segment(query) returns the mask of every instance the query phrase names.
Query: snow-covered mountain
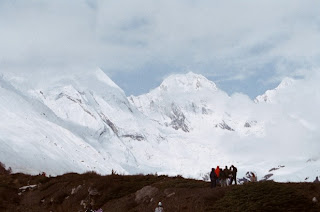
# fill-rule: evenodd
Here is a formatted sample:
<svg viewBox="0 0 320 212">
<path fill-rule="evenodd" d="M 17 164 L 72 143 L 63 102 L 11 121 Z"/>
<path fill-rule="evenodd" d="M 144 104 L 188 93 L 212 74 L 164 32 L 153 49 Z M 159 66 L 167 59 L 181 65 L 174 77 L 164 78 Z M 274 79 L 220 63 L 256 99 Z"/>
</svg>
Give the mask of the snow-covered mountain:
<svg viewBox="0 0 320 212">
<path fill-rule="evenodd" d="M 137 97 L 131 96 L 127 99 L 139 110 L 144 114 L 164 126 L 168 126 L 177 130 L 181 130 L 185 132 L 196 131 L 200 131 L 204 128 L 218 128 L 229 131 L 236 131 L 241 134 L 248 134 L 252 133 L 257 135 L 263 133 L 263 126 L 256 121 L 248 114 L 244 114 L 244 116 L 240 117 L 236 114 L 232 114 L 230 107 L 234 107 L 233 103 L 228 95 L 217 87 L 214 83 L 210 81 L 203 76 L 189 72 L 188 74 L 182 75 L 181 74 L 173 75 L 164 80 L 160 86 L 149 93 Z"/>
<path fill-rule="evenodd" d="M 301 101 L 306 94 L 304 84 L 287 78 L 274 90 L 267 92 L 253 101 L 243 94 L 236 94 L 229 96 L 209 80 L 202 76 L 194 73 L 172 75 L 163 81 L 159 87 L 142 96 L 127 96 L 101 69 L 93 71 L 47 78 L 44 84 L 32 79 L 32 76 L 21 76 L 5 73 L 0 77 L 0 161 L 9 166 L 16 172 L 20 171 L 35 174 L 43 171 L 53 175 L 69 172 L 83 172 L 93 170 L 100 173 L 110 173 L 112 169 L 123 174 L 152 173 L 175 175 L 180 174 L 186 177 L 203 178 L 215 165 L 238 165 L 239 176 L 244 176 L 247 171 L 254 171 L 261 177 L 283 181 L 310 181 L 319 175 L 319 154 L 316 150 L 319 138 L 317 116 L 303 113 L 311 109 L 308 102 L 313 101 L 317 107 L 320 103 L 320 97 Z M 308 95 L 314 94 L 318 90 L 310 90 Z M 304 91 L 300 96 L 296 95 L 297 91 Z"/>
<path fill-rule="evenodd" d="M 295 85 L 296 80 L 286 77 L 281 82 L 276 88 L 271 90 L 267 90 L 264 94 L 257 96 L 255 100 L 256 103 L 261 102 L 274 103 L 278 101 L 279 99 L 280 101 L 282 100 L 277 98 L 280 96 L 284 96 L 280 94 L 282 93 L 289 89 L 290 91 L 290 87 Z"/>
</svg>

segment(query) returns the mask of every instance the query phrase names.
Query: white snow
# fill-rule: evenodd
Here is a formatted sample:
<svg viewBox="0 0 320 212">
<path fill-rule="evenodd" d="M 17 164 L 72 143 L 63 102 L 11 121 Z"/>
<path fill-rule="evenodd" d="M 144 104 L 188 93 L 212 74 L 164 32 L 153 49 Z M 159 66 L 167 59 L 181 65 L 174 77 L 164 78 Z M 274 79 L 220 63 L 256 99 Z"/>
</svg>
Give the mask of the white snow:
<svg viewBox="0 0 320 212">
<path fill-rule="evenodd" d="M 271 179 L 282 182 L 293 181 L 313 181 L 316 176 L 320 176 L 319 129 L 320 114 L 316 111 L 320 104 L 319 83 L 320 76 L 316 74 L 299 80 L 287 78 L 276 88 L 258 97 L 253 101 L 243 94 L 237 93 L 229 96 L 212 82 L 203 76 L 192 73 L 171 75 L 158 87 L 144 95 L 128 97 L 100 68 L 94 71 L 80 72 L 76 75 L 53 76 L 45 83 L 32 80 L 30 76 L 17 76 L 4 72 L 0 80 L 0 161 L 15 172 L 22 172 L 34 174 L 45 172 L 49 175 L 55 175 L 71 172 L 81 173 L 92 170 L 104 174 L 111 173 L 111 169 L 123 174 L 152 173 L 178 175 L 200 179 L 218 165 L 221 167 L 235 165 L 238 169 L 238 178 L 244 177 L 247 171 L 254 171 L 261 180 L 266 174 L 272 174 Z"/>
</svg>

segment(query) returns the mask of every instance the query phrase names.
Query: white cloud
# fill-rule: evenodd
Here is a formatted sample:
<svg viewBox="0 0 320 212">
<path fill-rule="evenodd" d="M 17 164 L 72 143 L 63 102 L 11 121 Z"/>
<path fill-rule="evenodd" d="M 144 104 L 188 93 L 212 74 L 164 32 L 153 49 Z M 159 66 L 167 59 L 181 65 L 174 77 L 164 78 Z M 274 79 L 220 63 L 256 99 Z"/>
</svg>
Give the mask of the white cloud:
<svg viewBox="0 0 320 212">
<path fill-rule="evenodd" d="M 42 70 L 48 68 L 57 68 L 75 66 L 101 67 L 110 74 L 116 71 L 138 71 L 148 63 L 165 64 L 176 67 L 196 69 L 208 76 L 221 75 L 230 79 L 234 76 L 244 78 L 255 74 L 269 64 L 274 64 L 275 74 L 280 76 L 291 75 L 295 69 L 308 66 L 318 66 L 320 51 L 316 46 L 320 46 L 320 15 L 317 10 L 320 3 L 315 1 L 303 2 L 297 0 L 291 1 L 250 1 L 191 1 L 151 1 L 147 0 L 125 1 L 62 1 L 1 1 L 0 6 L 0 69 L 13 71 L 13 68 L 23 70 Z"/>
</svg>

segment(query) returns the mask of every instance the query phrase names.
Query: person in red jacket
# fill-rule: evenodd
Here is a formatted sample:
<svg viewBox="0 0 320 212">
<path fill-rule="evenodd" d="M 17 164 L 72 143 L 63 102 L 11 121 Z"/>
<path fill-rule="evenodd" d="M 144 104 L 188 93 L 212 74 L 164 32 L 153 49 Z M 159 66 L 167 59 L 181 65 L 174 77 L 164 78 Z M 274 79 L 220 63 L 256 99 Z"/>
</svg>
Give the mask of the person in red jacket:
<svg viewBox="0 0 320 212">
<path fill-rule="evenodd" d="M 220 183 L 220 169 L 218 165 L 216 169 L 215 170 L 215 171 L 217 178 L 217 183 L 215 184 L 219 185 Z"/>
</svg>

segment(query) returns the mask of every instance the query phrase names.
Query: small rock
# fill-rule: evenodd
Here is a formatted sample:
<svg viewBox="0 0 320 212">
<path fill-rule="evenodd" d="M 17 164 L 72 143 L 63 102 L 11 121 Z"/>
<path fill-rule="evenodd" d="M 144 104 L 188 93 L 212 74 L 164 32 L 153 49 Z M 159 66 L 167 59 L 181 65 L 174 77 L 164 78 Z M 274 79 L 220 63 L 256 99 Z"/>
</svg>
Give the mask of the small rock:
<svg viewBox="0 0 320 212">
<path fill-rule="evenodd" d="M 72 188 L 71 195 L 72 195 L 78 192 L 82 187 L 80 184 L 77 188 Z"/>
<path fill-rule="evenodd" d="M 316 197 L 313 197 L 312 202 L 317 203 L 318 201 Z"/>
<path fill-rule="evenodd" d="M 175 193 L 175 192 L 168 194 L 167 197 L 168 198 L 176 194 Z"/>
<path fill-rule="evenodd" d="M 96 190 L 98 189 L 92 189 L 91 187 L 88 189 L 89 195 L 93 196 L 100 195 L 100 193 Z"/>
<path fill-rule="evenodd" d="M 29 186 L 24 186 L 19 188 L 19 190 L 22 190 L 22 192 L 30 189 L 31 190 L 37 187 L 37 185 L 27 185 Z"/>
<path fill-rule="evenodd" d="M 151 198 L 152 198 L 158 193 L 159 189 L 151 186 L 146 186 L 136 192 L 135 195 L 135 201 L 138 203 L 140 203 L 144 201 L 144 200 L 148 200 L 149 197 L 149 202 Z"/>
</svg>

